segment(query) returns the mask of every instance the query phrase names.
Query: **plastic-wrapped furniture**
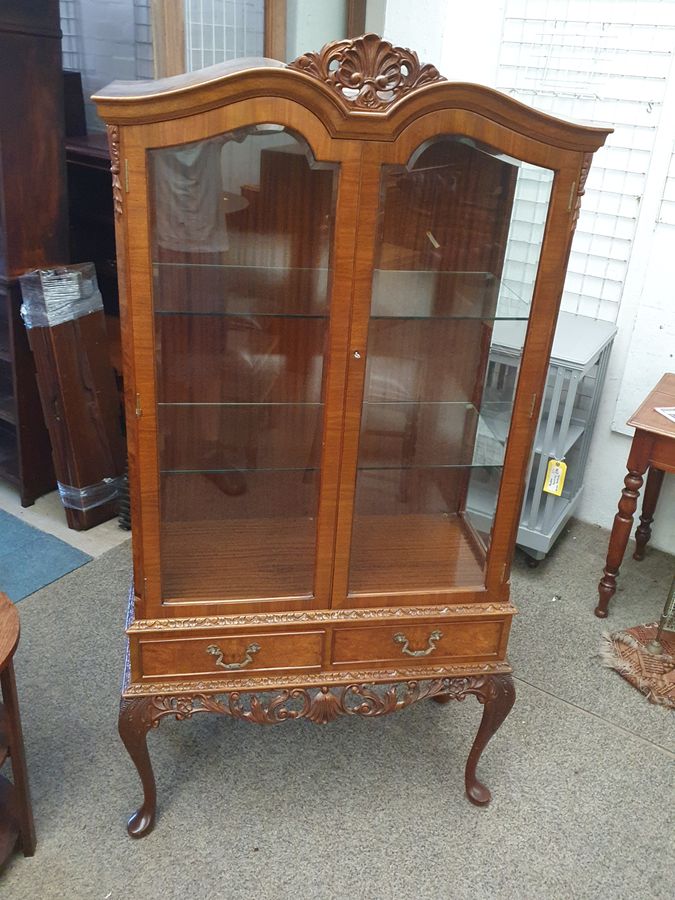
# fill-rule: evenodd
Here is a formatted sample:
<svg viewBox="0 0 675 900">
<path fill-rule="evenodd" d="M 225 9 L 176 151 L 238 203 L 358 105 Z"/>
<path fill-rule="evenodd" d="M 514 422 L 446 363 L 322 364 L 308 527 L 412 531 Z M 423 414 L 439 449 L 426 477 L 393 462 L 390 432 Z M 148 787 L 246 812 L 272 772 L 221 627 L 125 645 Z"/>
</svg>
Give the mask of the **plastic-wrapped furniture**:
<svg viewBox="0 0 675 900">
<path fill-rule="evenodd" d="M 125 464 L 124 444 L 121 423 L 121 406 L 109 355 L 104 312 L 93 264 L 87 263 L 54 269 L 40 269 L 22 276 L 20 280 L 23 302 L 21 310 L 35 362 L 42 406 L 50 437 L 58 487 L 69 527 L 78 530 L 86 530 L 117 515 L 117 494 Z"/>
</svg>

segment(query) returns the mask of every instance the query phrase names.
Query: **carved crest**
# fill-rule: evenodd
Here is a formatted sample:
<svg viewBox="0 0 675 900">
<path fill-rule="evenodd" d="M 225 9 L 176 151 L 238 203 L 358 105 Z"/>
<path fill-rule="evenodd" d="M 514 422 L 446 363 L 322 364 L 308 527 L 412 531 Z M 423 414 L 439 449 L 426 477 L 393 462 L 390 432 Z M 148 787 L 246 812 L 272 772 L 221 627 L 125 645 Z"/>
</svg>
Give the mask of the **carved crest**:
<svg viewBox="0 0 675 900">
<path fill-rule="evenodd" d="M 295 69 L 317 78 L 333 88 L 346 107 L 373 111 L 384 110 L 403 96 L 425 85 L 445 80 L 432 64 L 421 65 L 416 53 L 408 49 L 395 47 L 375 34 L 367 34 L 361 37 L 333 42 L 324 46 L 320 51 L 305 54 L 289 64 L 289 68 Z"/>
</svg>

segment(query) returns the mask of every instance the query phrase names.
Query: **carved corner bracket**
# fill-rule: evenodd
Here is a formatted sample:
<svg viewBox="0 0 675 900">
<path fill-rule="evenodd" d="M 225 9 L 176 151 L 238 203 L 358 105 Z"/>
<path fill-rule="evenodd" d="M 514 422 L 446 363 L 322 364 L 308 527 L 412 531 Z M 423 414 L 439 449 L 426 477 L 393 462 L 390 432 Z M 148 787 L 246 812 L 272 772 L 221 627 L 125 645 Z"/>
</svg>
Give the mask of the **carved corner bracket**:
<svg viewBox="0 0 675 900">
<path fill-rule="evenodd" d="M 115 216 L 118 217 L 123 214 L 123 193 L 122 184 L 120 176 L 121 169 L 119 140 L 120 142 L 119 126 L 110 124 L 107 128 L 111 162 L 110 170 L 112 175 L 113 203 Z"/>
<path fill-rule="evenodd" d="M 333 89 L 345 108 L 382 112 L 405 95 L 426 85 L 445 80 L 432 64 L 421 64 L 416 53 L 408 49 L 394 46 L 373 33 L 356 38 L 337 41 L 327 44 L 318 52 L 307 53 L 288 64 L 289 68 L 303 72 L 321 81 Z"/>
</svg>

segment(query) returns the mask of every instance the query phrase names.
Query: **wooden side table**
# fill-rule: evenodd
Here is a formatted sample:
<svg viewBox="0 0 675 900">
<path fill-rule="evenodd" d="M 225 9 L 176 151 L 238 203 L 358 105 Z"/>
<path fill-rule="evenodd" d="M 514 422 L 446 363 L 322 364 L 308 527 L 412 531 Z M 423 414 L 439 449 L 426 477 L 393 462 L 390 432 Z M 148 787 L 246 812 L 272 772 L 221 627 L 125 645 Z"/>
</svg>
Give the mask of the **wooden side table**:
<svg viewBox="0 0 675 900">
<path fill-rule="evenodd" d="M 35 849 L 36 839 L 29 790 L 25 756 L 13 664 L 13 656 L 19 641 L 19 617 L 15 606 L 4 593 L 0 593 L 0 681 L 3 703 L 0 707 L 0 768 L 9 755 L 12 764 L 13 783 L 0 774 L 0 867 L 19 844 L 25 856 L 33 856 Z"/>
<path fill-rule="evenodd" d="M 675 424 L 656 411 L 655 407 L 675 407 L 675 374 L 671 373 L 664 376 L 627 423 L 636 428 L 627 462 L 628 473 L 625 478 L 617 513 L 614 520 L 603 576 L 598 584 L 599 600 L 595 610 L 596 617 L 607 618 L 608 605 L 616 590 L 616 579 L 626 550 L 644 474 L 648 471 L 647 479 L 639 525 L 636 531 L 636 547 L 633 559 L 643 560 L 646 545 L 651 535 L 651 527 L 660 490 L 665 472 L 675 472 Z"/>
</svg>

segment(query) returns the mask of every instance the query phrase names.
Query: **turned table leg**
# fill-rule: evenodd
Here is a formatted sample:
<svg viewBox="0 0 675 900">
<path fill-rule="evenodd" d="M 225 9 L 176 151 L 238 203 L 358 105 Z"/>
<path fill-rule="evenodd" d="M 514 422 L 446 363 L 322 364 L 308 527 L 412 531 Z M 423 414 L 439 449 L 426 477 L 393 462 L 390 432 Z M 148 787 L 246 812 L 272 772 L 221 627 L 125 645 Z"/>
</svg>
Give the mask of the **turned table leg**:
<svg viewBox="0 0 675 900">
<path fill-rule="evenodd" d="M 487 805 L 491 799 L 491 794 L 488 788 L 477 779 L 476 768 L 481 756 L 489 741 L 499 728 L 509 713 L 515 701 L 515 689 L 511 675 L 505 674 L 498 674 L 486 677 L 484 688 L 475 692 L 480 702 L 485 705 L 480 726 L 468 757 L 465 773 L 465 786 L 468 799 L 474 804 L 480 806 Z"/>
<path fill-rule="evenodd" d="M 640 522 L 636 530 L 635 537 L 636 547 L 633 556 L 635 560 L 640 561 L 644 559 L 646 546 L 651 536 L 651 525 L 654 520 L 654 514 L 664 477 L 664 471 L 652 466 L 648 472 L 644 494 Z"/>
<path fill-rule="evenodd" d="M 130 836 L 139 838 L 150 832 L 154 826 L 156 811 L 156 785 L 147 746 L 147 732 L 159 724 L 160 715 L 152 697 L 140 697 L 136 699 L 123 699 L 120 706 L 118 727 L 120 736 L 139 774 L 143 789 L 143 803 L 129 818 L 127 829 Z"/>
<path fill-rule="evenodd" d="M 28 777 L 13 663 L 10 661 L 0 675 L 0 679 L 8 732 L 8 738 L 16 798 L 17 814 L 21 847 L 25 856 L 33 856 L 35 851 L 36 837 L 29 790 Z"/>
<path fill-rule="evenodd" d="M 633 440 L 627 464 L 628 472 L 624 480 L 624 484 L 611 532 L 605 567 L 598 588 L 599 600 L 594 612 L 598 618 L 607 618 L 608 605 L 616 590 L 616 581 L 629 539 L 640 490 L 643 483 L 643 476 L 648 467 L 650 443 L 648 435 L 638 430 Z"/>
</svg>

